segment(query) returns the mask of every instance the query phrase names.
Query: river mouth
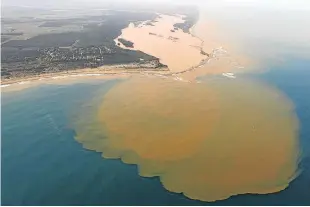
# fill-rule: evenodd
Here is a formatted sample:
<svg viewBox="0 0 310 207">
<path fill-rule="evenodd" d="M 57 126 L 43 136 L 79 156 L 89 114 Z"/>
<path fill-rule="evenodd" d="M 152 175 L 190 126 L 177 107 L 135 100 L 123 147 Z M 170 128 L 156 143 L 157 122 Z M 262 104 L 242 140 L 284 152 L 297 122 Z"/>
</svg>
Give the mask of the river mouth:
<svg viewBox="0 0 310 207">
<path fill-rule="evenodd" d="M 202 40 L 189 33 L 186 33 L 180 29 L 174 27 L 175 24 L 184 22 L 181 15 L 161 15 L 153 21 L 151 25 L 149 25 L 142 23 L 136 26 L 132 23 L 128 25 L 128 27 L 122 30 L 122 34 L 114 40 L 119 47 L 132 50 L 142 51 L 158 58 L 162 64 L 167 65 L 171 72 L 179 72 L 200 64 L 200 62 L 207 58 L 207 56 L 201 52 Z M 119 42 L 119 39 L 124 39 L 133 43 L 133 47 L 127 47 Z"/>
</svg>

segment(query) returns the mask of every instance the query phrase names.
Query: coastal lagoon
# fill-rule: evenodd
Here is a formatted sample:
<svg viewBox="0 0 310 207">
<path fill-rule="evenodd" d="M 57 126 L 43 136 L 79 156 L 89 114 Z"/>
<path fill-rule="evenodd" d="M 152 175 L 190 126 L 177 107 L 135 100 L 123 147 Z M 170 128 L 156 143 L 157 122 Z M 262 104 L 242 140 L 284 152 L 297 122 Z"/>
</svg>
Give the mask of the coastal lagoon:
<svg viewBox="0 0 310 207">
<path fill-rule="evenodd" d="M 219 35 L 213 48 L 222 47 L 229 52 L 228 57 L 215 59 L 207 66 L 175 78 L 133 76 L 127 79 L 117 80 L 89 79 L 82 82 L 74 81 L 69 84 L 44 84 L 22 90 L 2 93 L 2 181 L 1 185 L 2 204 L 9 205 L 190 205 L 309 205 L 310 177 L 310 143 L 309 139 L 310 111 L 310 60 L 304 57 L 299 50 L 288 50 L 288 48 L 299 48 L 299 44 L 290 47 L 284 41 L 271 53 L 261 53 L 262 49 L 249 34 L 246 42 L 238 41 L 238 47 L 232 39 L 225 42 L 225 36 Z M 274 48 L 276 44 L 266 37 L 263 42 L 264 49 Z M 201 18 L 199 23 L 193 28 L 196 35 L 206 38 L 198 32 L 205 19 Z M 252 49 L 247 49 L 248 41 L 252 42 L 258 52 L 256 59 Z M 246 71 L 241 72 L 241 67 L 231 68 L 233 60 L 244 66 Z M 235 72 L 225 76 L 221 72 Z M 238 37 L 243 35 L 234 33 Z"/>
</svg>

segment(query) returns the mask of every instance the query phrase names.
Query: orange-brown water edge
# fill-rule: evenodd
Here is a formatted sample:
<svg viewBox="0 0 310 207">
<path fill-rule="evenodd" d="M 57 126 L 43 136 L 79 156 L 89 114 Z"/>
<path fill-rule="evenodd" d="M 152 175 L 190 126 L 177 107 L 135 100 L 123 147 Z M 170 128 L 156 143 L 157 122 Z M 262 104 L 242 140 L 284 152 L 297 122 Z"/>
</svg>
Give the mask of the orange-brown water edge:
<svg viewBox="0 0 310 207">
<path fill-rule="evenodd" d="M 276 89 L 259 82 L 241 79 L 227 80 L 215 80 L 211 79 L 199 84 L 178 82 L 166 79 L 135 77 L 122 82 L 113 87 L 109 91 L 98 104 L 89 103 L 88 109 L 81 112 L 81 117 L 75 118 L 74 125 L 77 134 L 75 139 L 86 148 L 102 153 L 103 157 L 109 159 L 119 158 L 125 163 L 138 165 L 140 175 L 146 177 L 159 176 L 163 185 L 167 190 L 178 193 L 182 193 L 189 198 L 205 201 L 212 201 L 225 199 L 233 195 L 248 193 L 261 194 L 276 192 L 282 190 L 288 186 L 290 181 L 296 177 L 299 151 L 297 134 L 298 130 L 298 123 L 291 102 Z"/>
</svg>

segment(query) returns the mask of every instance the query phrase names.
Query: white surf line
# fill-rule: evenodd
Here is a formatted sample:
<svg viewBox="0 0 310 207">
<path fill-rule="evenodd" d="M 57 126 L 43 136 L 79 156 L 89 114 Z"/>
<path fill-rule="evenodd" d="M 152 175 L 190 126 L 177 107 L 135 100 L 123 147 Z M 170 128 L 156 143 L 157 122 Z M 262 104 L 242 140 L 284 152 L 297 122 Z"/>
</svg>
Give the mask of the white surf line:
<svg viewBox="0 0 310 207">
<path fill-rule="evenodd" d="M 54 76 L 56 77 L 51 77 L 51 79 L 63 79 L 67 77 L 68 76 Z"/>
<path fill-rule="evenodd" d="M 162 78 L 167 79 L 168 77 L 161 74 L 153 74 L 154 76 Z"/>
<path fill-rule="evenodd" d="M 31 82 L 29 81 L 22 81 L 17 83 L 20 85 L 27 84 L 28 84 Z"/>
<path fill-rule="evenodd" d="M 6 85 L 1 85 L 1 88 L 9 87 L 11 84 L 4 84 Z"/>
<path fill-rule="evenodd" d="M 191 82 L 191 81 L 184 79 L 183 78 L 178 76 L 175 74 L 173 74 L 172 77 L 172 79 L 177 81 L 186 82 L 188 83 Z"/>
<path fill-rule="evenodd" d="M 2 85 L 2 83 L 0 87 L 3 88 L 10 87 L 14 85 L 22 85 L 29 84 L 32 82 L 30 81 L 23 81 L 19 82 L 11 84 L 6 84 Z"/>
<path fill-rule="evenodd" d="M 233 79 L 237 77 L 232 73 L 222 73 L 222 75 L 229 78 L 233 78 Z"/>
</svg>

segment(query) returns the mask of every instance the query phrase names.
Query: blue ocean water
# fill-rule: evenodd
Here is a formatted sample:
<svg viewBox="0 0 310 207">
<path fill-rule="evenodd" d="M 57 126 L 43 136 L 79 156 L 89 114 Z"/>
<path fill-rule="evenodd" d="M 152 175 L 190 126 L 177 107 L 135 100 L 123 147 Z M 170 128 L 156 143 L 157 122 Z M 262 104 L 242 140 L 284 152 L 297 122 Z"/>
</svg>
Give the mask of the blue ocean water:
<svg viewBox="0 0 310 207">
<path fill-rule="evenodd" d="M 16 92 L 2 93 L 1 152 L 1 201 L 3 205 L 310 205 L 310 60 L 295 59 L 281 65 L 275 66 L 266 73 L 255 75 L 251 78 L 261 79 L 277 87 L 287 95 L 294 102 L 301 127 L 299 136 L 302 153 L 302 159 L 300 165 L 301 173 L 299 177 L 292 182 L 288 188 L 278 193 L 263 195 L 237 195 L 226 200 L 209 203 L 189 199 L 180 194 L 169 192 L 162 187 L 158 178 L 143 178 L 138 175 L 136 166 L 124 164 L 118 160 L 104 160 L 99 153 L 84 149 L 74 138 L 75 133 L 69 123 L 72 116 L 72 108 L 77 108 L 95 96 L 99 87 L 102 93 L 109 90 L 118 81 L 96 81 L 91 83 L 75 84 L 62 86 L 58 85 L 45 85 Z"/>
</svg>

